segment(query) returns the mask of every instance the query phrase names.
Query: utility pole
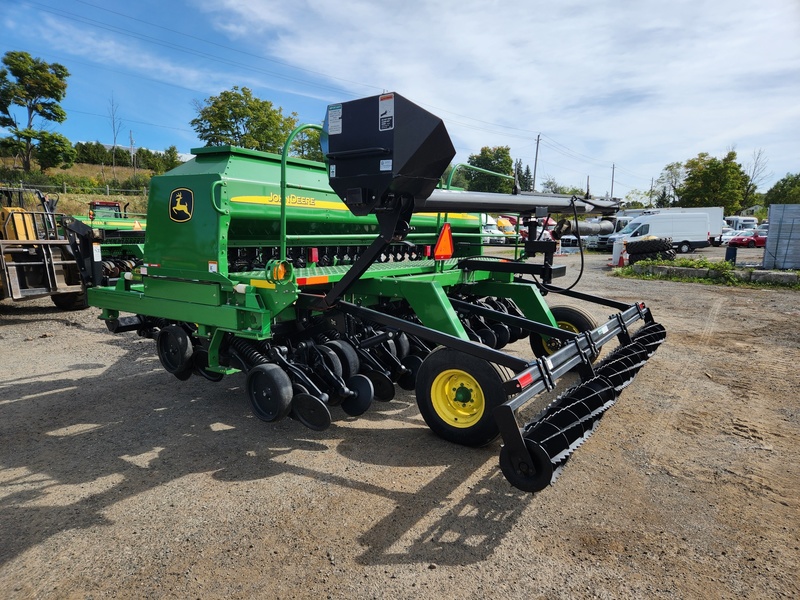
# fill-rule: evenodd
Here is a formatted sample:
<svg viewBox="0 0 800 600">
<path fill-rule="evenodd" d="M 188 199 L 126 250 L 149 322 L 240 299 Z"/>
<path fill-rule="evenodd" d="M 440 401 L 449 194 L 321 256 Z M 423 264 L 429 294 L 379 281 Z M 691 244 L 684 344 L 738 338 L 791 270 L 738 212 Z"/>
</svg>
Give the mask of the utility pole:
<svg viewBox="0 0 800 600">
<path fill-rule="evenodd" d="M 651 185 L 649 195 L 648 197 L 649 201 L 648 203 L 649 207 L 652 207 L 653 201 L 654 181 L 654 178 L 651 177 Z"/>
<path fill-rule="evenodd" d="M 612 163 L 612 170 L 611 189 L 611 197 L 613 200 L 614 196 L 613 194 L 614 186 L 614 181 L 615 165 L 616 164 Z"/>
<path fill-rule="evenodd" d="M 534 166 L 532 184 L 532 191 L 536 192 L 535 191 L 536 173 L 537 169 L 538 157 L 540 137 L 540 134 L 537 134 L 536 142 L 536 146 Z"/>
<path fill-rule="evenodd" d="M 132 130 L 129 130 L 130 150 L 130 158 L 133 169 L 133 175 L 135 179 L 136 173 L 136 165 L 134 149 L 134 141 L 132 133 Z"/>
</svg>

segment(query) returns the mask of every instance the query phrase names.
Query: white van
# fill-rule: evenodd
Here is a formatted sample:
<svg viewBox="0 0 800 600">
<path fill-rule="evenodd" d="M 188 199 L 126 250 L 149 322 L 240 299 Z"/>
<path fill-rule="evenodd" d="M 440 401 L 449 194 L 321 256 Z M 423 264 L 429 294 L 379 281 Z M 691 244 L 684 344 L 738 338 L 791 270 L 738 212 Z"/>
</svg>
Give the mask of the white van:
<svg viewBox="0 0 800 600">
<path fill-rule="evenodd" d="M 726 216 L 724 219 L 728 226 L 735 230 L 755 229 L 758 225 L 758 219 L 751 216 Z"/>
<path fill-rule="evenodd" d="M 609 236 L 609 242 L 612 246 L 617 241 L 621 240 L 628 241 L 647 236 L 654 236 L 660 238 L 671 238 L 673 246 L 681 253 L 688 253 L 695 249 L 709 246 L 710 223 L 708 214 L 703 212 L 695 212 L 691 213 L 665 213 L 647 214 L 637 217 L 629 222 L 622 230 Z"/>
</svg>

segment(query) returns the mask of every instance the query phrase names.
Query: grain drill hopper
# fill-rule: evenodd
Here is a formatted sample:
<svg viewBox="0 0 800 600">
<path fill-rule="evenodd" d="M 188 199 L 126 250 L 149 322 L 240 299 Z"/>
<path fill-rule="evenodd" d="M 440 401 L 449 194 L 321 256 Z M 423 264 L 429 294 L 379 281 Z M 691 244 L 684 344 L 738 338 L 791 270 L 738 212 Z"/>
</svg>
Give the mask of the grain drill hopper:
<svg viewBox="0 0 800 600">
<path fill-rule="evenodd" d="M 514 259 L 485 256 L 479 212 L 530 212 L 549 201 L 538 196 L 483 194 L 438 189 L 438 184 L 455 153 L 442 121 L 399 95 L 389 94 L 329 106 L 322 136 L 327 165 L 287 157 L 291 136 L 281 157 L 232 147 L 210 147 L 194 150 L 195 158 L 151 182 L 143 262 L 114 280 L 84 261 L 90 304 L 100 308 L 111 332 L 135 331 L 154 340 L 162 366 L 182 381 L 194 375 L 214 381 L 238 372 L 246 372 L 246 391 L 255 416 L 272 423 L 288 416 L 315 430 L 325 430 L 337 410 L 356 417 L 368 410 L 373 400 L 391 401 L 397 387 L 415 391 L 418 407 L 427 425 L 441 438 L 467 446 L 483 446 L 502 436 L 500 466 L 507 479 L 519 489 L 535 492 L 551 483 L 568 457 L 594 430 L 600 418 L 666 336 L 643 303 L 628 304 L 562 289 L 570 299 L 603 305 L 615 312 L 599 326 L 585 311 L 567 306 L 549 307 L 543 299 L 566 269 L 553 263 L 555 243 L 532 240 L 517 248 Z M 581 382 L 562 393 L 529 422 L 518 424 L 518 409 L 549 390 L 569 371 L 577 371 Z M 506 345 L 530 338 L 530 359 L 502 351 Z M 78 230 L 72 238 L 77 252 L 84 256 L 90 251 Z M 616 339 L 620 345 L 599 362 L 601 347 Z M 591 211 L 609 208 L 586 200 L 580 208 Z M 539 264 L 527 260 L 533 254 L 543 257 Z"/>
</svg>

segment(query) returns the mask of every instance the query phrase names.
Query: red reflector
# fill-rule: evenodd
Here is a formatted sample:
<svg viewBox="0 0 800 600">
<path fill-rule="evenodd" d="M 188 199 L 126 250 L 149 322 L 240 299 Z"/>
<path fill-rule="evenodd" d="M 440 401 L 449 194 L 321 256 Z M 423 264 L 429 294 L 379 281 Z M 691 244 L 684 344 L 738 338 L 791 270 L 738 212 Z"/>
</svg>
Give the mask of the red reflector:
<svg viewBox="0 0 800 600">
<path fill-rule="evenodd" d="M 436 244 L 434 248 L 434 259 L 439 260 L 444 260 L 452 257 L 454 247 L 450 223 L 445 223 L 443 226 Z"/>
<path fill-rule="evenodd" d="M 319 252 L 317 248 L 309 248 L 308 251 L 308 262 L 312 264 L 315 264 L 319 262 Z"/>
<path fill-rule="evenodd" d="M 424 245 L 424 255 L 426 258 L 431 256 L 431 247 L 430 245 L 426 245 L 425 247 Z"/>
<path fill-rule="evenodd" d="M 529 386 L 533 383 L 533 377 L 531 373 L 526 373 L 518 378 L 518 382 L 523 389 Z"/>
</svg>

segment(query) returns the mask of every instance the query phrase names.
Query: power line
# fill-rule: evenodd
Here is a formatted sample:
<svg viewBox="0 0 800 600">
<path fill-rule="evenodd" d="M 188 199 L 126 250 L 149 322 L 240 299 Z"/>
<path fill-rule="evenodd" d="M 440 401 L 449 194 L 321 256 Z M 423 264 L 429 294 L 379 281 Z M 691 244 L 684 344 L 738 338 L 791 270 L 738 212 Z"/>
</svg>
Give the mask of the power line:
<svg viewBox="0 0 800 600">
<path fill-rule="evenodd" d="M 27 4 L 36 5 L 41 12 L 47 13 L 103 30 L 174 50 L 229 66 L 235 66 L 247 70 L 307 86 L 350 96 L 350 93 L 342 89 L 324 85 L 252 66 L 205 52 L 161 40 L 151 36 L 127 31 L 121 28 L 72 13 L 37 3 L 28 1 Z"/>
<path fill-rule="evenodd" d="M 94 19 L 38 2 L 28 0 L 23 3 L 46 13 L 137 40 L 219 63 L 226 66 L 232 66 L 294 83 L 351 97 L 351 93 L 340 88 L 325 85 L 321 83 L 260 68 L 212 53 L 165 41 L 153 36 L 126 30 L 106 22 Z M 297 71 L 301 71 L 327 79 L 376 90 L 384 89 L 379 86 L 343 78 L 333 77 L 318 71 L 296 66 L 289 63 L 222 44 L 168 27 L 154 23 L 83 0 L 74 0 L 81 4 L 135 22 L 224 50 L 265 61 Z M 537 133 L 528 129 L 483 120 L 454 112 L 445 108 L 419 103 L 441 113 L 445 113 L 472 122 L 470 123 L 449 118 L 448 123 L 472 130 L 498 134 L 514 139 L 529 140 Z M 611 161 L 595 158 L 574 150 L 545 134 L 541 134 L 543 145 L 555 152 L 573 160 L 607 167 L 613 163 Z M 644 180 L 644 178 L 620 167 L 621 171 L 633 177 Z M 174 84 L 159 82 L 192 91 L 202 92 Z M 154 81 L 160 80 L 142 77 Z"/>
<path fill-rule="evenodd" d="M 314 70 L 301 67 L 263 55 L 253 53 L 226 45 L 220 44 L 216 42 L 157 24 L 150 22 L 91 3 L 84 0 L 73 0 L 76 2 L 131 20 L 141 23 L 149 27 L 153 27 L 191 39 L 237 53 L 288 67 L 292 69 L 299 70 L 323 77 L 327 79 L 332 79 L 373 89 L 383 89 L 376 86 L 343 78 L 333 76 Z"/>
</svg>

